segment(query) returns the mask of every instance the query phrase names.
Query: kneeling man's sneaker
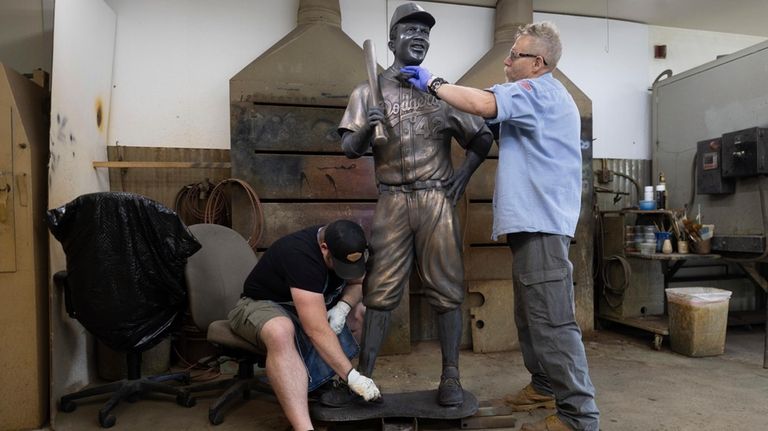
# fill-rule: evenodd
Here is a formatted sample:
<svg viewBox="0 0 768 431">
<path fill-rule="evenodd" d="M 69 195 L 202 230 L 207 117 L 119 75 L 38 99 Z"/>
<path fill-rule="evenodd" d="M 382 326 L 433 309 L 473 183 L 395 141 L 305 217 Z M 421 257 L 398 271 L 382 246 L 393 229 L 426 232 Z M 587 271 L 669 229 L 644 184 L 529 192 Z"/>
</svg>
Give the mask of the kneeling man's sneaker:
<svg viewBox="0 0 768 431">
<path fill-rule="evenodd" d="M 574 431 L 571 427 L 567 425 L 556 415 L 551 415 L 538 422 L 532 423 L 526 423 L 521 426 L 520 431 Z"/>
<path fill-rule="evenodd" d="M 533 388 L 530 383 L 514 395 L 508 395 L 504 398 L 504 402 L 514 411 L 528 411 L 539 408 L 554 409 L 555 407 L 555 401 L 554 397 L 540 394 Z"/>
</svg>

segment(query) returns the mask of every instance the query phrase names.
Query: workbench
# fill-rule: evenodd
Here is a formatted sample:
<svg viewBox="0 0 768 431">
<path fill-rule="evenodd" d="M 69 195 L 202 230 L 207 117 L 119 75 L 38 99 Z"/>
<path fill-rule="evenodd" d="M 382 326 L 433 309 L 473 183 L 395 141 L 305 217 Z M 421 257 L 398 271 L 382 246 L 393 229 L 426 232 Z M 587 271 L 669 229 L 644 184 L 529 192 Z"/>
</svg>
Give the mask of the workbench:
<svg viewBox="0 0 768 431">
<path fill-rule="evenodd" d="M 667 210 L 646 211 L 629 209 L 618 211 L 606 211 L 600 213 L 600 242 L 598 249 L 602 251 L 601 260 L 604 267 L 619 261 L 627 279 L 624 288 L 618 289 L 606 281 L 606 277 L 611 278 L 613 274 L 601 272 L 602 287 L 597 287 L 601 293 L 597 316 L 599 320 L 615 322 L 653 333 L 652 347 L 659 350 L 664 337 L 669 335 L 666 297 L 665 292 L 670 283 L 696 281 L 739 279 L 748 279 L 756 286 L 768 292 L 768 283 L 758 270 L 755 262 L 729 259 L 718 254 L 673 253 L 669 254 L 657 253 L 647 254 L 625 250 L 625 229 L 627 216 L 642 216 L 653 219 L 659 225 L 663 226 L 665 219 L 670 220 L 674 213 Z M 678 271 L 685 267 L 686 262 L 700 263 L 710 267 L 722 261 L 723 272 L 719 274 L 677 276 Z M 768 326 L 767 324 L 764 351 L 764 368 L 768 368 Z M 735 263 L 742 273 L 731 273 L 727 264 Z M 616 300 L 612 303 L 610 299 L 611 295 L 622 298 L 619 305 Z M 765 316 L 768 323 L 768 309 Z"/>
</svg>

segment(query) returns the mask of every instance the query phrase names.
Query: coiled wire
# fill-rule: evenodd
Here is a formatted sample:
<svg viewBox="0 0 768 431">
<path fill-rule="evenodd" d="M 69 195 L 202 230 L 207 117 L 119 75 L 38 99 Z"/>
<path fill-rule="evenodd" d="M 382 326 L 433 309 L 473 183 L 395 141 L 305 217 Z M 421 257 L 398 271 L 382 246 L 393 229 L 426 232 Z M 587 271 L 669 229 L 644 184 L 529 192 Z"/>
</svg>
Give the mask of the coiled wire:
<svg viewBox="0 0 768 431">
<path fill-rule="evenodd" d="M 631 267 L 627 259 L 619 255 L 612 255 L 604 260 L 602 267 L 602 286 L 603 284 L 602 294 L 606 302 L 611 308 L 616 309 L 622 304 L 625 291 L 629 286 L 632 270 L 631 272 Z M 612 262 L 618 262 L 621 266 L 623 273 L 623 281 L 620 287 L 613 287 L 610 282 L 609 271 Z M 620 297 L 618 301 L 613 301 L 610 296 L 611 295 Z"/>
<path fill-rule="evenodd" d="M 203 182 L 190 184 L 186 185 L 180 189 L 175 198 L 174 207 L 177 213 L 186 225 L 190 225 L 203 223 L 205 210 L 211 191 L 215 186 L 207 177 Z M 214 208 L 214 223 L 217 224 L 229 226 L 227 210 L 226 206 L 222 204 Z"/>
<path fill-rule="evenodd" d="M 248 245 L 255 251 L 260 240 L 263 232 L 264 217 L 261 203 L 255 191 L 247 182 L 237 179 L 231 178 L 220 181 L 211 191 L 206 204 L 203 216 L 203 223 L 214 223 L 221 208 L 226 208 L 226 213 L 230 215 L 230 225 L 231 223 L 231 213 L 230 208 L 231 196 L 228 198 L 225 192 L 229 184 L 239 185 L 245 192 L 249 200 L 251 208 L 251 222 L 250 235 L 248 238 Z"/>
</svg>

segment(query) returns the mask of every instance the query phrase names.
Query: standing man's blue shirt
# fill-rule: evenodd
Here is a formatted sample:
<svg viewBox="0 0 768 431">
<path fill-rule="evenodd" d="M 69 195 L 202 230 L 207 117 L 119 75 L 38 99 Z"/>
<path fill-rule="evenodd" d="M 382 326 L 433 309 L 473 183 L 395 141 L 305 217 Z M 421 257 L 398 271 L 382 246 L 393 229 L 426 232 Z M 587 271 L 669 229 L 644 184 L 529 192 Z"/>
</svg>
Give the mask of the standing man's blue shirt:
<svg viewBox="0 0 768 431">
<path fill-rule="evenodd" d="M 492 237 L 495 241 L 501 234 L 521 232 L 535 232 L 565 235 L 573 237 L 580 212 L 582 167 L 580 137 L 580 116 L 574 101 L 563 85 L 549 72 L 537 78 L 520 80 L 516 82 L 495 85 L 488 90 L 495 94 L 497 106 L 497 117 L 487 121 L 491 123 L 500 123 L 499 156 L 493 204 L 494 223 Z"/>
</svg>

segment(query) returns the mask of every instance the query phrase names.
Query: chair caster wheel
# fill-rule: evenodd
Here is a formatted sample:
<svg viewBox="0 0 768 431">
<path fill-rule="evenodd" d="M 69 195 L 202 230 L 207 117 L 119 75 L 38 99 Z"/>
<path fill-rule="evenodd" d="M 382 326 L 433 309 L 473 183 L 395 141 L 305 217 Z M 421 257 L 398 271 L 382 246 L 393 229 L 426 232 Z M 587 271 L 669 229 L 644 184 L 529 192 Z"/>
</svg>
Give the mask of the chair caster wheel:
<svg viewBox="0 0 768 431">
<path fill-rule="evenodd" d="M 181 386 L 186 386 L 190 385 L 191 381 L 191 378 L 189 374 L 186 374 L 181 377 L 180 382 L 183 385 Z"/>
<path fill-rule="evenodd" d="M 99 422 L 102 428 L 110 428 L 116 424 L 116 418 L 115 416 L 110 414 L 104 415 L 103 416 L 100 412 L 99 417 Z"/>
<path fill-rule="evenodd" d="M 212 425 L 219 425 L 223 422 L 224 418 L 222 413 L 218 411 L 209 411 L 209 420 Z"/>
<path fill-rule="evenodd" d="M 196 404 L 196 400 L 190 393 L 186 392 L 185 393 L 181 393 L 177 395 L 176 400 L 177 404 L 181 406 L 189 408 L 194 406 Z"/>
<path fill-rule="evenodd" d="M 70 413 L 76 410 L 77 406 L 75 402 L 71 401 L 61 401 L 59 405 L 59 410 L 63 412 Z"/>
</svg>

